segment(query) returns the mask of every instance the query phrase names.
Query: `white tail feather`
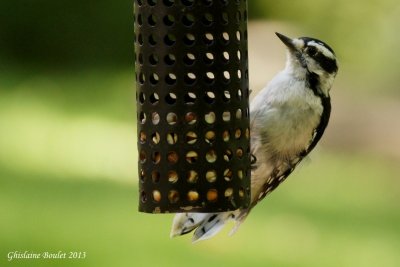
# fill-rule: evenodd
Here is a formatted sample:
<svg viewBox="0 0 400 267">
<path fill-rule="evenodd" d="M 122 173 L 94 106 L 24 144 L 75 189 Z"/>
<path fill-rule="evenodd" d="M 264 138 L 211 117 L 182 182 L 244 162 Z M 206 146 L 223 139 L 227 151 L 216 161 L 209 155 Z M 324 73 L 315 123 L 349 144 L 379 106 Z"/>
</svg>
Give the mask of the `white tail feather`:
<svg viewBox="0 0 400 267">
<path fill-rule="evenodd" d="M 209 213 L 180 213 L 175 216 L 172 227 L 170 236 L 173 237 L 186 234 L 196 229 L 193 236 L 192 241 L 194 243 L 203 240 L 208 239 L 214 236 L 222 229 L 226 222 L 232 219 L 236 221 L 236 225 L 232 230 L 230 234 L 231 236 L 237 230 L 241 222 L 246 216 L 241 216 L 244 212 L 238 210 L 231 212 Z"/>
<path fill-rule="evenodd" d="M 171 230 L 170 235 L 171 238 L 177 236 L 183 235 L 190 232 L 200 225 L 202 222 L 209 214 L 205 213 L 179 213 L 175 215 L 172 226 Z"/>
</svg>

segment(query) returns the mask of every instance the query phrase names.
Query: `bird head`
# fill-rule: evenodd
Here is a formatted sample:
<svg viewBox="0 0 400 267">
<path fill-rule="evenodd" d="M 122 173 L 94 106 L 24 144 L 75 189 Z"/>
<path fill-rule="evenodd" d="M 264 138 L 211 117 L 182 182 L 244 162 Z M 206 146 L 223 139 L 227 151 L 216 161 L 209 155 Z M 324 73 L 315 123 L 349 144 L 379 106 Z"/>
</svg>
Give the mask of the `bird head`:
<svg viewBox="0 0 400 267">
<path fill-rule="evenodd" d="M 335 53 L 329 45 L 315 38 L 303 37 L 292 39 L 279 33 L 275 33 L 278 37 L 286 46 L 288 50 L 288 57 L 287 66 L 294 75 L 300 76 L 304 74 L 310 74 L 316 76 L 321 84 L 322 87 L 326 87 L 328 92 L 338 71 L 338 65 Z"/>
</svg>

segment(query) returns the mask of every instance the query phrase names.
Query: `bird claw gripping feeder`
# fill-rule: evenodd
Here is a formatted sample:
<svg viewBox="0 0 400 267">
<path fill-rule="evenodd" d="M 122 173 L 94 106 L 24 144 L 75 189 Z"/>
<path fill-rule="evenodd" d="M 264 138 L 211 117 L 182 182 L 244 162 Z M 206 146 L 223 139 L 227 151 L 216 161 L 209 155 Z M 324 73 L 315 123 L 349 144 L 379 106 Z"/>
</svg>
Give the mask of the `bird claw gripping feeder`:
<svg viewBox="0 0 400 267">
<path fill-rule="evenodd" d="M 135 0 L 135 62 L 137 86 L 137 120 L 139 163 L 139 211 L 150 213 L 189 212 L 217 212 L 234 210 L 248 206 L 250 195 L 250 143 L 249 120 L 249 98 L 247 32 L 247 0 Z"/>
</svg>

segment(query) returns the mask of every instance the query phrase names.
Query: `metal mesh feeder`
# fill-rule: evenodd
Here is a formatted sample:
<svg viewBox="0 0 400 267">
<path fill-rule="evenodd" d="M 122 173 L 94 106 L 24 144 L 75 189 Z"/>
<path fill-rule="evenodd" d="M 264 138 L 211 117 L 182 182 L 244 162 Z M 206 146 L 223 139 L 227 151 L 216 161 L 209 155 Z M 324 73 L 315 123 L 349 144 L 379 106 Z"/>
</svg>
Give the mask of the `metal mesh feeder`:
<svg viewBox="0 0 400 267">
<path fill-rule="evenodd" d="M 139 169 L 139 211 L 153 213 L 180 212 L 215 212 L 232 210 L 248 206 L 250 194 L 250 165 L 249 96 L 247 42 L 247 0 L 135 0 L 135 62 L 137 86 L 137 105 Z"/>
</svg>

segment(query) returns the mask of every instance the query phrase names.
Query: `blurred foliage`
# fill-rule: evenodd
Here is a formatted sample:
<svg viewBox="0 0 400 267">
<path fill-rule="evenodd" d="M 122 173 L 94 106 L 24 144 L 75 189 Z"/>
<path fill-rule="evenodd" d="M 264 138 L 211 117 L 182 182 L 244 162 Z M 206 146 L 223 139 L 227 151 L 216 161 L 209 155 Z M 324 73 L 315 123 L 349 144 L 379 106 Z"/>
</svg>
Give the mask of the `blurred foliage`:
<svg viewBox="0 0 400 267">
<path fill-rule="evenodd" d="M 44 0 L 18 0 L 16 1 L 0 1 L 0 60 L 21 64 L 44 65 L 53 68 L 64 68 L 79 65 L 132 65 L 133 51 L 133 2 L 128 0 L 119 1 L 99 0 L 62 0 L 58 1 Z"/>
<path fill-rule="evenodd" d="M 52 73 L 40 74 L 4 72 L 0 73 L 0 88 L 2 88 L 0 102 L 0 168 L 24 170 L 31 175 L 35 174 L 43 174 L 68 177 L 78 174 L 85 177 L 96 177 L 121 180 L 133 180 L 135 172 L 135 138 L 136 132 L 134 126 L 136 122 L 135 108 L 134 79 L 133 71 L 120 72 L 100 71 L 64 72 L 60 74 Z"/>
<path fill-rule="evenodd" d="M 398 92 L 400 58 L 396 53 L 400 46 L 400 36 L 397 32 L 400 21 L 400 6 L 397 0 L 373 0 L 369 1 L 357 0 L 352 1 L 340 0 L 307 0 L 299 1 L 287 0 L 275 1 L 253 0 L 249 2 L 250 14 L 258 18 L 266 18 L 270 20 L 288 21 L 297 28 L 301 36 L 309 36 L 316 37 L 325 41 L 333 47 L 339 59 L 340 67 L 340 75 L 344 75 L 349 83 L 363 91 L 371 88 L 377 92 Z"/>
</svg>

